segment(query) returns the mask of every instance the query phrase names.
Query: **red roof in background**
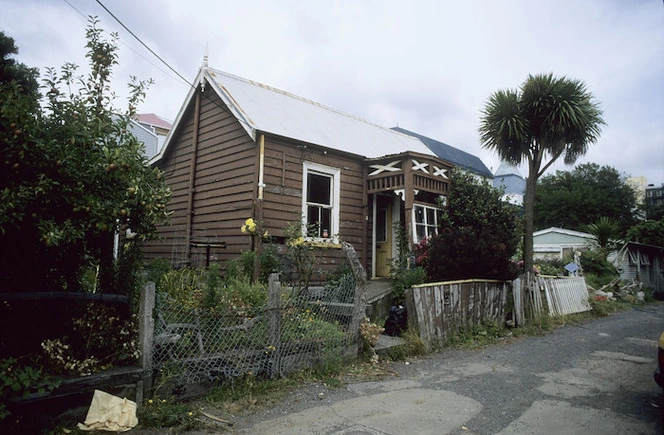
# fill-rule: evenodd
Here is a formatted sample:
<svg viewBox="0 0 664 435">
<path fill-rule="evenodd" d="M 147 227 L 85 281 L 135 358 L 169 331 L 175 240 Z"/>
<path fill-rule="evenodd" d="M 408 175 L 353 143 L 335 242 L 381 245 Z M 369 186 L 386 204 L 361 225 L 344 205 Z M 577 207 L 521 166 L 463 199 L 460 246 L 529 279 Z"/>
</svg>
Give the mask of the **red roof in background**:
<svg viewBox="0 0 664 435">
<path fill-rule="evenodd" d="M 172 124 L 164 119 L 153 113 L 147 114 L 137 114 L 136 119 L 138 122 L 169 130 L 172 128 Z"/>
</svg>

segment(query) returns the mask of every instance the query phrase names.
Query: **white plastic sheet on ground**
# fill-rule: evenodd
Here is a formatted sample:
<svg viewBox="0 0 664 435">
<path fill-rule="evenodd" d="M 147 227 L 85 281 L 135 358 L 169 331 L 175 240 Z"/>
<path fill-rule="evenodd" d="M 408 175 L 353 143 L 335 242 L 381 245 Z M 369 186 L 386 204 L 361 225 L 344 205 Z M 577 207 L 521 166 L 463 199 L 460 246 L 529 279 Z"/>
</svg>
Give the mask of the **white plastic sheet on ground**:
<svg viewBox="0 0 664 435">
<path fill-rule="evenodd" d="M 136 415 L 137 405 L 136 403 L 125 398 L 121 398 L 99 390 L 95 390 L 93 398 L 84 423 L 79 423 L 77 428 L 87 431 L 97 430 L 117 432 L 124 432 L 129 430 L 138 424 L 138 419 Z"/>
</svg>

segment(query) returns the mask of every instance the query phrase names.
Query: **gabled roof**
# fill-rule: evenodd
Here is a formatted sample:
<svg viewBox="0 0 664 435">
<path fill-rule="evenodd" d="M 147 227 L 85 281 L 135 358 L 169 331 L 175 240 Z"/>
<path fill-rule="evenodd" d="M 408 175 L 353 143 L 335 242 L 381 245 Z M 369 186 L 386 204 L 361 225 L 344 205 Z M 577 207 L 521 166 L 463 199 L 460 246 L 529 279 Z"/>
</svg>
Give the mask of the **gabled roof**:
<svg viewBox="0 0 664 435">
<path fill-rule="evenodd" d="M 518 177 L 523 178 L 523 177 L 517 167 L 509 163 L 503 161 L 493 176 L 497 178 L 502 176 L 513 175 Z"/>
<path fill-rule="evenodd" d="M 157 127 L 167 130 L 170 130 L 172 126 L 170 122 L 153 113 L 147 114 L 137 114 L 135 118 L 139 123 Z"/>
<path fill-rule="evenodd" d="M 434 154 L 440 158 L 456 165 L 464 169 L 485 177 L 492 178 L 493 174 L 491 172 L 478 157 L 459 149 L 442 142 L 436 140 L 413 132 L 399 127 L 393 127 L 392 130 L 411 136 L 418 139 L 430 149 Z"/>
<path fill-rule="evenodd" d="M 504 188 L 506 194 L 514 194 L 525 195 L 526 181 L 515 166 L 505 162 L 502 162 L 500 166 L 494 175 L 493 186 L 497 188 Z"/>
<path fill-rule="evenodd" d="M 264 132 L 369 158 L 373 158 L 410 151 L 428 155 L 435 155 L 423 143 L 412 137 L 372 123 L 358 117 L 330 108 L 315 102 L 256 82 L 203 66 L 194 83 L 198 85 L 202 81 L 210 84 L 217 94 L 240 122 L 249 135 L 256 141 L 256 132 Z M 185 101 L 164 146 L 154 160 L 159 160 L 169 145 L 171 135 L 176 128 L 186 108 L 194 95 L 195 89 L 191 88 Z"/>
</svg>

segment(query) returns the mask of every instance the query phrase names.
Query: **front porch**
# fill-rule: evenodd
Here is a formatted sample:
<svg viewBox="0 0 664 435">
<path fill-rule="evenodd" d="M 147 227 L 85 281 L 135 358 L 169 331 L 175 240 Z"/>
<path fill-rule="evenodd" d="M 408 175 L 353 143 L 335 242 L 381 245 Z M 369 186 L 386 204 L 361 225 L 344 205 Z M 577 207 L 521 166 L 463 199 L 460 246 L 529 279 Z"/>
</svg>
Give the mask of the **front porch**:
<svg viewBox="0 0 664 435">
<path fill-rule="evenodd" d="M 450 177 L 452 165 L 434 156 L 410 152 L 373 159 L 368 159 L 367 188 L 371 220 L 372 241 L 371 248 L 371 279 L 388 277 L 390 261 L 396 256 L 399 239 L 395 235 L 396 228 L 394 224 L 399 223 L 404 228 L 409 251 L 423 238 L 437 233 L 437 211 L 441 204 L 445 205 L 451 182 Z"/>
</svg>

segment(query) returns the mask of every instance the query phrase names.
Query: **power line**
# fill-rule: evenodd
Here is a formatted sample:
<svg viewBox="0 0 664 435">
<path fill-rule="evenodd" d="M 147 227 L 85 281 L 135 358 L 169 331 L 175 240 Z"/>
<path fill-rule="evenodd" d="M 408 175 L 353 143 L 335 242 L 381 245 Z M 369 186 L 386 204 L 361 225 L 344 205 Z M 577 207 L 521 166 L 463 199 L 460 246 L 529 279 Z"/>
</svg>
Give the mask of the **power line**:
<svg viewBox="0 0 664 435">
<path fill-rule="evenodd" d="M 151 53 L 173 72 L 182 80 L 190 86 L 190 87 L 195 88 L 195 86 L 187 80 L 177 71 L 172 67 L 163 59 L 146 44 L 136 35 L 120 20 L 99 0 L 96 0 L 99 5 L 113 18 L 131 35 L 142 45 Z"/>
<path fill-rule="evenodd" d="M 142 54 L 129 45 L 124 42 L 123 40 L 118 41 L 130 50 L 150 64 L 158 70 L 168 76 L 169 74 L 154 63 Z M 67 0 L 62 0 L 66 3 L 74 10 L 82 16 L 83 18 L 88 19 L 89 17 L 87 16 Z"/>
</svg>

